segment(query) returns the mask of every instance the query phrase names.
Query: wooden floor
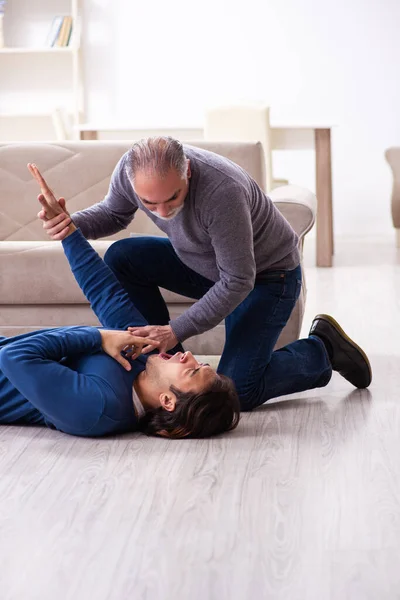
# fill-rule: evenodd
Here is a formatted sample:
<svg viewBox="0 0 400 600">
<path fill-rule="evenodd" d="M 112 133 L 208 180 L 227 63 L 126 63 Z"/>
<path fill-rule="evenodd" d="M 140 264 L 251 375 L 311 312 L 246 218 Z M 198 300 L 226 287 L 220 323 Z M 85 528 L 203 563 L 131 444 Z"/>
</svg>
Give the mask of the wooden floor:
<svg viewBox="0 0 400 600">
<path fill-rule="evenodd" d="M 336 374 L 327 388 L 293 396 L 244 415 L 235 433 L 205 441 L 165 441 L 136 435 L 93 441 L 71 437 L 40 428 L 0 427 L 0 600 L 394 600 L 400 598 L 400 257 L 391 241 L 352 243 L 338 240 L 335 269 L 308 268 L 308 299 L 305 330 L 315 312 L 330 312 L 370 355 L 375 376 L 370 391 L 358 392 Z"/>
</svg>

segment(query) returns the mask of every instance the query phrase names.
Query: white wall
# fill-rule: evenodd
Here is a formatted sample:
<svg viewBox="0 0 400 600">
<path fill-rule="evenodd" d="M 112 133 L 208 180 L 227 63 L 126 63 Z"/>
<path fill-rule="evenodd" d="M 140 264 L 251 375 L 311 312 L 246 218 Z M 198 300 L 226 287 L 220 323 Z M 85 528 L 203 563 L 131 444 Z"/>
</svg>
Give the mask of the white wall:
<svg viewBox="0 0 400 600">
<path fill-rule="evenodd" d="M 102 121 L 114 118 L 148 126 L 199 124 L 202 119 L 204 107 L 217 102 L 265 99 L 272 108 L 272 120 L 338 125 L 333 132 L 333 170 L 336 234 L 392 234 L 390 215 L 391 174 L 382 156 L 386 147 L 400 144 L 400 79 L 398 75 L 400 58 L 400 1 L 394 0 L 202 0 L 191 2 L 181 0 L 134 2 L 130 0 L 86 0 L 85 55 L 89 121 Z M 274 156 L 277 176 L 287 176 L 291 181 L 314 188 L 314 169 L 312 152 L 296 152 Z"/>
</svg>

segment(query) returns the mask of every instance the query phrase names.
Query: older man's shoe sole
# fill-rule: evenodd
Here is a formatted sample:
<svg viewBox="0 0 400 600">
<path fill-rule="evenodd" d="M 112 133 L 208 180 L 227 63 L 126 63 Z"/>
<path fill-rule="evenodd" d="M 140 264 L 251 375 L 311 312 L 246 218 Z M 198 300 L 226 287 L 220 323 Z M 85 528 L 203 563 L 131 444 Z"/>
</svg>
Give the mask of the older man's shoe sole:
<svg viewBox="0 0 400 600">
<path fill-rule="evenodd" d="M 337 371 L 345 378 L 356 387 L 362 389 L 370 385 L 372 378 L 372 369 L 368 358 L 364 351 L 348 336 L 334 318 L 329 315 L 323 314 L 319 314 L 314 319 L 310 331 L 310 335 L 315 335 L 328 341 L 332 349 L 332 356 L 331 361 L 333 370 Z"/>
</svg>

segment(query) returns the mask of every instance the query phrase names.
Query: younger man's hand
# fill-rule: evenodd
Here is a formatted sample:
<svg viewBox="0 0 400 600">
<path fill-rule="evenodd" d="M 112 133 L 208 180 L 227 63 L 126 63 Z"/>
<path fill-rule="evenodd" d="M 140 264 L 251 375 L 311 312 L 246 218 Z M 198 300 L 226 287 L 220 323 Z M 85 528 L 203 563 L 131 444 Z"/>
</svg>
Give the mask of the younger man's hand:
<svg viewBox="0 0 400 600">
<path fill-rule="evenodd" d="M 124 352 L 125 356 L 131 358 L 132 360 L 137 358 L 141 354 L 145 354 L 159 347 L 159 342 L 148 337 L 142 337 L 136 336 L 129 332 L 125 331 L 100 329 L 103 350 L 123 366 L 128 371 L 132 370 L 129 361 L 120 352 Z"/>
<path fill-rule="evenodd" d="M 53 192 L 40 172 L 36 165 L 32 163 L 28 163 L 28 169 L 39 185 L 42 193 L 38 196 L 38 200 L 42 206 L 42 210 L 38 213 L 38 217 L 44 222 L 43 227 L 53 240 L 62 240 L 70 234 L 76 229 L 66 208 L 66 203 L 64 197 L 57 200 Z"/>
<path fill-rule="evenodd" d="M 48 205 L 43 195 L 42 194 L 38 196 L 38 200 L 41 204 L 43 208 L 37 215 L 43 222 L 43 227 L 52 240 L 62 241 L 66 237 L 76 230 L 76 228 L 68 212 L 65 208 L 65 199 L 61 197 L 58 201 L 60 212 L 56 213 L 53 208 Z"/>
</svg>

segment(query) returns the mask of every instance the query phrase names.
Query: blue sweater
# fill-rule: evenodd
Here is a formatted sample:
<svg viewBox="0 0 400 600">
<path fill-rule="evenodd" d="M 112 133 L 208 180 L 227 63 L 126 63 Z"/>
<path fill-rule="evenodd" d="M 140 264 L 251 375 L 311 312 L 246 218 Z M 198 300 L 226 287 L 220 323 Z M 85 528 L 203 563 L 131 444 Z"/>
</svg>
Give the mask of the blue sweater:
<svg viewBox="0 0 400 600">
<path fill-rule="evenodd" d="M 132 399 L 132 385 L 138 374 L 145 369 L 146 357 L 142 356 L 131 362 L 132 369 L 129 373 L 119 363 L 102 351 L 100 331 L 95 327 L 63 327 L 32 332 L 11 338 L 0 338 L 0 424 L 43 424 L 70 434 L 84 436 L 95 436 L 137 430 L 137 422 Z M 113 274 L 78 230 L 63 241 L 64 250 L 76 279 L 103 326 L 110 329 L 125 329 L 130 326 L 147 324 L 144 318 L 134 306 Z"/>
</svg>

